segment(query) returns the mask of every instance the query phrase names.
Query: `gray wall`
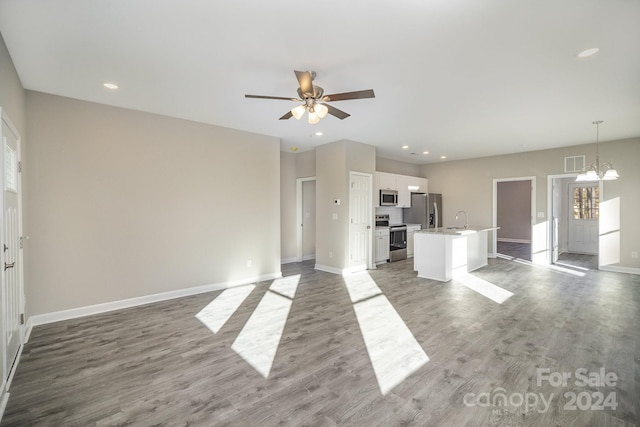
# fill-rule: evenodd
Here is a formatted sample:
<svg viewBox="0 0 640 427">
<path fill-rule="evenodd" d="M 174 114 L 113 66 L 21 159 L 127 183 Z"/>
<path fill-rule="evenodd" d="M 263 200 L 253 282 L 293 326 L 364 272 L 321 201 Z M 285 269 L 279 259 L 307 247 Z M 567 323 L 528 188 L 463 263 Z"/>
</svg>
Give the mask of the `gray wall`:
<svg viewBox="0 0 640 427">
<path fill-rule="evenodd" d="M 297 243 L 296 236 L 297 230 L 296 207 L 296 153 L 280 152 L 280 206 L 281 216 L 280 220 L 281 242 L 281 253 L 282 261 L 288 262 L 295 260 L 297 253 Z"/>
<path fill-rule="evenodd" d="M 349 244 L 349 171 L 368 173 L 373 175 L 375 171 L 375 147 L 352 141 L 344 140 L 316 147 L 316 187 L 317 207 L 316 225 L 317 229 L 316 244 L 316 264 L 341 270 L 349 267 L 349 258 L 348 254 Z M 341 205 L 334 205 L 335 199 L 341 199 Z M 333 219 L 333 213 L 337 214 L 337 219 Z"/>
<path fill-rule="evenodd" d="M 229 129 L 27 91 L 29 179 L 28 217 L 30 241 L 30 278 L 26 286 L 28 313 L 33 315 L 216 283 L 248 280 L 263 275 L 277 274 L 280 270 L 280 156 L 278 139 Z"/>
<path fill-rule="evenodd" d="M 503 239 L 531 242 L 531 181 L 526 181 L 508 181 L 498 182 L 497 187 L 497 224 L 500 228 L 497 232 L 498 240 Z"/>
<path fill-rule="evenodd" d="M 421 170 L 420 165 L 408 163 L 400 161 L 389 159 L 377 157 L 376 160 L 376 171 L 396 174 L 410 176 L 420 176 Z"/>
<path fill-rule="evenodd" d="M 0 106 L 8 115 L 21 134 L 24 144 L 26 119 L 26 108 L 25 93 L 3 39 L 0 33 Z"/>
<path fill-rule="evenodd" d="M 542 232 L 542 237 L 547 238 L 543 231 L 547 221 L 547 175 L 564 174 L 564 157 L 585 154 L 588 163 L 595 161 L 595 144 L 589 144 L 555 149 L 432 164 L 421 165 L 421 175 L 429 179 L 429 192 L 443 193 L 444 224 L 451 222 L 457 210 L 466 210 L 469 214 L 469 223 L 476 225 L 492 224 L 493 198 L 493 179 L 502 178 L 512 178 L 532 176 L 536 177 L 536 212 L 544 212 L 544 218 L 535 218 L 536 230 Z M 603 201 L 616 199 L 620 204 L 619 211 L 612 213 L 618 216 L 620 226 L 618 230 L 612 230 L 609 234 L 619 236 L 619 242 L 615 248 L 609 249 L 617 252 L 613 258 L 619 260 L 608 264 L 618 267 L 640 268 L 640 259 L 631 257 L 631 251 L 640 251 L 640 223 L 636 220 L 640 207 L 640 169 L 637 164 L 640 154 L 640 137 L 618 141 L 600 143 L 600 162 L 612 161 L 622 178 L 620 180 L 604 182 Z M 545 257 L 547 248 L 545 247 L 534 250 L 534 256 Z M 616 223 L 616 218 L 611 218 L 611 223 Z M 535 234 L 531 239 L 536 240 Z"/>
<path fill-rule="evenodd" d="M 315 259 L 316 245 L 316 235 L 317 231 L 316 226 L 316 181 L 304 181 L 302 184 L 302 222 L 303 226 L 302 243 L 303 241 L 302 252 L 303 259 Z"/>
</svg>

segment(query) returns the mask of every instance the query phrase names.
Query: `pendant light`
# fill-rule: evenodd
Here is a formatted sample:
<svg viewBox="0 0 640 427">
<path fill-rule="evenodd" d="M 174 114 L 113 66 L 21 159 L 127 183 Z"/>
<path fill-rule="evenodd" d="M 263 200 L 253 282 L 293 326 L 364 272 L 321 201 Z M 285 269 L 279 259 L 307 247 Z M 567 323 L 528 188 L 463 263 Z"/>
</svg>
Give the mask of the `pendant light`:
<svg viewBox="0 0 640 427">
<path fill-rule="evenodd" d="M 599 125 L 604 122 L 600 120 L 591 123 L 596 125 L 596 162 L 591 164 L 588 171 L 583 171 L 577 176 L 576 181 L 579 182 L 591 181 L 608 180 L 615 180 L 620 177 L 616 170 L 611 163 L 607 162 L 600 165 L 599 152 Z"/>
</svg>

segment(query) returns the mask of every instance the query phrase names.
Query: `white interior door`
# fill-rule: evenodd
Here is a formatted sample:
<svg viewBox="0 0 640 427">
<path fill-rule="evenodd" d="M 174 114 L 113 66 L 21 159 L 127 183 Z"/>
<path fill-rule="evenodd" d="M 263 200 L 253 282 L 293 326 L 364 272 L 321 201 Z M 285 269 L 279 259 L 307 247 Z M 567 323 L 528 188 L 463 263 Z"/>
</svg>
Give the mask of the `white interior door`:
<svg viewBox="0 0 640 427">
<path fill-rule="evenodd" d="M 5 351 L 4 357 L 5 363 L 3 372 L 5 376 L 3 380 L 10 376 L 13 364 L 22 344 L 23 285 L 21 235 L 21 183 L 19 167 L 20 167 L 20 144 L 19 137 L 10 122 L 3 115 L 2 126 L 3 154 L 3 218 L 2 243 L 2 261 L 0 265 L 2 269 L 2 299 L 3 339 Z"/>
<path fill-rule="evenodd" d="M 302 220 L 301 224 L 302 228 L 302 260 L 315 259 L 316 249 L 316 184 L 315 180 L 310 180 L 302 182 Z"/>
<path fill-rule="evenodd" d="M 354 172 L 350 172 L 350 191 L 349 210 L 350 214 L 349 229 L 349 269 L 356 270 L 360 268 L 366 269 L 369 264 L 371 251 L 372 231 L 372 198 L 371 193 L 372 179 L 372 175 Z"/>
<path fill-rule="evenodd" d="M 599 226 L 599 187 L 597 182 L 595 183 L 573 183 L 568 186 L 569 190 L 568 199 L 568 251 L 577 253 L 594 254 L 598 254 Z"/>
</svg>

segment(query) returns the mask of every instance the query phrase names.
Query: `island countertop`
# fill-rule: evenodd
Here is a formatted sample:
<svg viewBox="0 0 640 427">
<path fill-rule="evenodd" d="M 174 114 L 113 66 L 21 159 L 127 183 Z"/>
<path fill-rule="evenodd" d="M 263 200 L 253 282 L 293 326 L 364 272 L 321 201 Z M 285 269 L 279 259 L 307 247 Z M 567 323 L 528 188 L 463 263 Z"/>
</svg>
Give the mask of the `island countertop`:
<svg viewBox="0 0 640 427">
<path fill-rule="evenodd" d="M 470 226 L 466 228 L 460 227 L 445 227 L 425 229 L 419 230 L 415 232 L 417 233 L 443 234 L 446 235 L 463 235 L 478 232 L 496 230 L 501 227 L 485 226 Z"/>
<path fill-rule="evenodd" d="M 500 228 L 489 226 L 473 226 L 465 228 L 441 228 L 416 231 L 414 237 L 414 269 L 419 277 L 442 281 L 448 281 L 459 275 L 463 275 L 487 265 L 488 252 L 487 248 L 488 232 Z"/>
</svg>

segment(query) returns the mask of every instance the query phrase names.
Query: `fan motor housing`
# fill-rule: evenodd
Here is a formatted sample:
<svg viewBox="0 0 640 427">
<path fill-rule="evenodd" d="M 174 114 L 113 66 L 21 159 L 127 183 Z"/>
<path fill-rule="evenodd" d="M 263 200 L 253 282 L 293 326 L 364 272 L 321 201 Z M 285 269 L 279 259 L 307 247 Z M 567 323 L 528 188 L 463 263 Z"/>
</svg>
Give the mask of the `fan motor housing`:
<svg viewBox="0 0 640 427">
<path fill-rule="evenodd" d="M 319 99 L 323 96 L 324 90 L 322 87 L 313 85 L 313 94 L 304 93 L 303 94 L 301 89 L 299 88 L 298 87 L 297 92 L 300 98 L 304 100 L 309 99 L 314 99 L 318 100 Z"/>
</svg>

